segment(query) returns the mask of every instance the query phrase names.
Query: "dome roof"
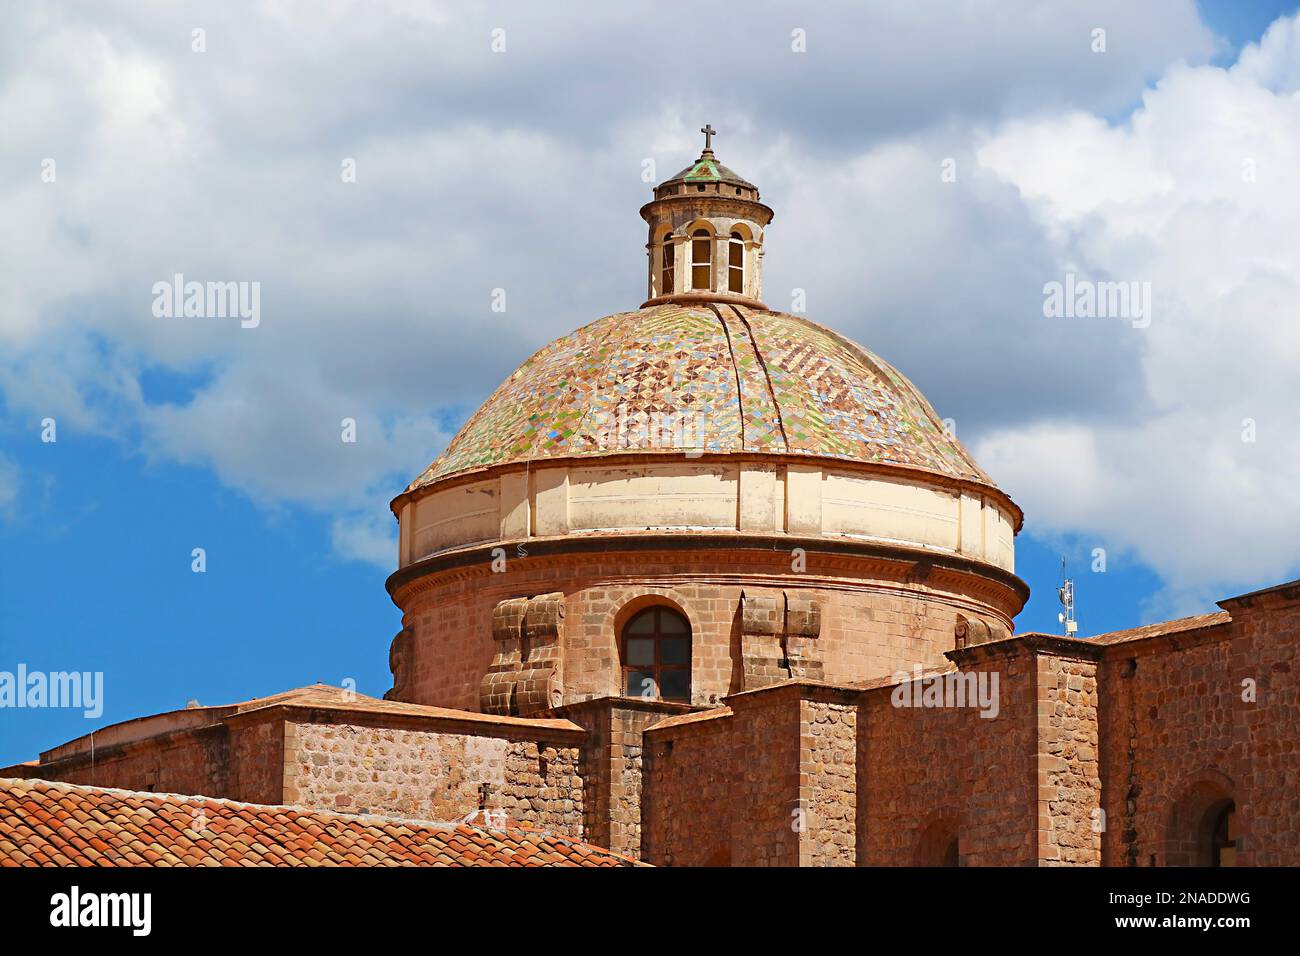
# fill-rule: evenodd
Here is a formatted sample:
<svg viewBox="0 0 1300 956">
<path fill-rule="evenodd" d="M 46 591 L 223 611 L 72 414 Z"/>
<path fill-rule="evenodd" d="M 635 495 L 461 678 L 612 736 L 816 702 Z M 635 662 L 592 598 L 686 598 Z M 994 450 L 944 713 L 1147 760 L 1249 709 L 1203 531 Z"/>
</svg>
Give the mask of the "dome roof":
<svg viewBox="0 0 1300 956">
<path fill-rule="evenodd" d="M 694 190 L 703 191 L 712 190 L 713 194 L 724 194 L 728 196 L 738 196 L 747 201 L 758 203 L 760 196 L 757 187 L 718 161 L 712 149 L 706 148 L 692 164 L 656 186 L 653 192 L 657 200 L 676 196 L 691 197 L 698 195 Z"/>
<path fill-rule="evenodd" d="M 661 186 L 677 182 L 712 182 L 716 181 L 756 188 L 732 170 L 716 160 L 712 150 L 706 150 L 696 161 L 662 183 Z"/>
<path fill-rule="evenodd" d="M 513 463 L 634 453 L 660 453 L 695 447 L 707 453 L 758 453 L 811 456 L 908 467 L 989 485 L 993 483 L 954 436 L 947 434 L 931 406 L 902 374 L 863 347 L 802 317 L 729 305 L 672 303 L 604 317 L 547 345 L 522 364 L 473 415 L 434 463 L 406 489 L 410 492 L 469 471 Z M 685 413 L 691 424 L 687 441 L 676 446 L 642 430 L 617 424 Z"/>
</svg>

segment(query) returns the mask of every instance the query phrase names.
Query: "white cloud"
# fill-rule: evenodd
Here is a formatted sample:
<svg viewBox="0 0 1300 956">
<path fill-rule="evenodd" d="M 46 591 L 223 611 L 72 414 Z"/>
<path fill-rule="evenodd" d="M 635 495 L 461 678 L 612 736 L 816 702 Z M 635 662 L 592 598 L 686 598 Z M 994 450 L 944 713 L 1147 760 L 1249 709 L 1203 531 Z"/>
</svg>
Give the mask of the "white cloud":
<svg viewBox="0 0 1300 956">
<path fill-rule="evenodd" d="M 375 502 L 376 507 L 357 513 L 341 516 L 332 521 L 331 532 L 332 542 L 335 552 L 344 558 L 366 562 L 385 569 L 391 569 L 397 565 L 397 524 L 389 511 Z"/>
<path fill-rule="evenodd" d="M 1117 128 L 1082 114 L 1006 124 L 979 151 L 980 162 L 1019 190 L 1039 221 L 1061 268 L 1099 277 L 1152 282 L 1157 306 L 1150 329 L 1128 331 L 1140 344 L 1143 399 L 1124 416 L 1096 416 L 1085 406 L 1061 415 L 1055 423 L 1006 424 L 978 442 L 976 455 L 1025 506 L 1030 526 L 1091 534 L 1135 551 L 1166 580 L 1174 595 L 1222 595 L 1233 588 L 1262 585 L 1300 571 L 1295 542 L 1300 536 L 1300 321 L 1300 195 L 1293 183 L 1300 164 L 1300 52 L 1293 18 L 1272 27 L 1258 50 L 1247 50 L 1235 69 L 1173 67 L 1146 96 L 1131 121 Z M 1074 374 L 1090 377 L 1099 371 L 1083 362 Z"/>
<path fill-rule="evenodd" d="M 807 289 L 812 317 L 860 339 L 908 372 L 969 439 L 996 428 L 989 465 L 1019 495 L 1039 499 L 1016 462 L 1047 420 L 1090 431 L 1096 482 L 1104 479 L 1146 396 L 1176 406 L 1189 375 L 1224 371 L 1220 338 L 1157 349 L 1158 326 L 1142 337 L 1117 326 L 1047 326 L 1039 314 L 1041 284 L 1072 263 L 1172 280 L 1177 259 L 1156 246 L 1180 240 L 1181 253 L 1216 263 L 1186 278 L 1216 302 L 1289 300 L 1290 262 L 1272 253 L 1291 242 L 1276 193 L 1290 137 L 1260 143 L 1257 130 L 1290 120 L 1272 88 L 1289 74 L 1288 41 L 1279 31 L 1233 73 L 1168 64 L 1203 62 L 1215 47 L 1191 0 L 1043 4 L 1040 0 L 919 4 L 909 1 L 795 10 L 775 1 L 733 9 L 681 5 L 695 29 L 667 43 L 645 42 L 650 19 L 674 16 L 669 8 L 601 3 L 562 23 L 542 4 L 294 2 L 247 5 L 103 3 L 75 10 L 29 4 L 0 33 L 0 200 L 8 222 L 0 240 L 0 393 L 16 421 L 52 414 L 76 428 L 114 435 L 151 457 L 204 465 L 261 503 L 296 502 L 332 516 L 338 552 L 391 564 L 386 515 L 360 516 L 423 469 L 447 437 L 437 423 L 479 402 L 532 349 L 600 315 L 635 307 L 643 296 L 642 159 L 655 158 L 664 177 L 692 159 L 704 119 L 721 129 L 719 156 L 760 185 L 777 212 L 765 261 L 769 303 L 785 309 L 791 287 Z M 149 311 L 152 284 L 180 272 L 190 278 L 261 282 L 263 324 L 155 319 Z M 1237 165 L 1247 143 L 1272 194 L 1234 197 L 1213 162 Z M 193 379 L 193 397 L 151 395 L 145 371 L 160 368 Z M 1130 129 L 1097 119 L 1137 100 L 1149 76 L 1165 74 Z M 1194 156 L 1182 156 L 1183 123 L 1200 129 Z M 507 28 L 508 53 L 490 53 L 489 30 Z M 959 183 L 939 182 L 941 159 L 957 158 Z M 356 445 L 338 440 L 342 417 L 358 420 Z M 1095 25 L 1109 30 L 1106 55 L 1088 49 Z M 808 53 L 790 53 L 791 28 L 807 30 Z M 58 183 L 40 181 L 41 158 L 57 159 Z M 510 311 L 490 313 L 490 293 L 505 287 Z M 190 31 L 206 28 L 208 53 L 190 52 Z M 357 183 L 339 182 L 344 158 L 357 160 Z M 1255 348 L 1268 354 L 1283 345 L 1275 328 Z M 1240 124 L 1203 128 L 1230 107 Z M 1221 205 L 1242 217 L 1225 236 Z"/>
</svg>

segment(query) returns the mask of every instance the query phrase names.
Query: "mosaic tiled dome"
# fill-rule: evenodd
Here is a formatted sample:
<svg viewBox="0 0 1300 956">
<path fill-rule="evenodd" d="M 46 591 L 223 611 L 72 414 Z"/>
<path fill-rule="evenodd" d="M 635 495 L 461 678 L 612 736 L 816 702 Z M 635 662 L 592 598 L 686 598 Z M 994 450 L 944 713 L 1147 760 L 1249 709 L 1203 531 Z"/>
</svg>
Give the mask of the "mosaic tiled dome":
<svg viewBox="0 0 1300 956">
<path fill-rule="evenodd" d="M 801 317 L 732 306 L 667 304 L 604 317 L 547 345 L 521 365 L 474 414 L 439 457 L 409 488 L 409 492 L 461 473 L 503 464 L 667 450 L 642 432 L 609 426 L 621 416 L 691 413 L 693 446 L 709 453 L 763 453 L 801 455 L 904 466 L 989 484 L 990 480 L 956 438 L 947 434 L 932 407 L 902 374 L 863 347 Z"/>
</svg>

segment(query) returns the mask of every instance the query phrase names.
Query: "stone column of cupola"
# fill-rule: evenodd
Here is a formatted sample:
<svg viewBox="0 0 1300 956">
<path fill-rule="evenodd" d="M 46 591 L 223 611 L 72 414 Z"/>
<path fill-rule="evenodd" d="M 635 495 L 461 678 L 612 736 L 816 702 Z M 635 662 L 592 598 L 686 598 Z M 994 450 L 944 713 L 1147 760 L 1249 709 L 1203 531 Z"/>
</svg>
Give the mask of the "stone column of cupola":
<svg viewBox="0 0 1300 956">
<path fill-rule="evenodd" d="M 764 231 L 774 216 L 773 209 L 760 202 L 758 189 L 718 162 L 708 145 L 694 164 L 655 188 L 654 199 L 639 211 L 648 226 L 648 298 L 642 307 L 668 303 L 730 302 L 765 309 L 761 299 L 762 250 Z M 693 253 L 700 229 L 708 232 L 710 279 L 707 287 L 698 287 Z M 738 292 L 730 290 L 732 233 L 739 233 L 738 246 L 743 247 L 743 281 Z M 664 269 L 665 238 L 672 255 L 672 270 Z"/>
</svg>

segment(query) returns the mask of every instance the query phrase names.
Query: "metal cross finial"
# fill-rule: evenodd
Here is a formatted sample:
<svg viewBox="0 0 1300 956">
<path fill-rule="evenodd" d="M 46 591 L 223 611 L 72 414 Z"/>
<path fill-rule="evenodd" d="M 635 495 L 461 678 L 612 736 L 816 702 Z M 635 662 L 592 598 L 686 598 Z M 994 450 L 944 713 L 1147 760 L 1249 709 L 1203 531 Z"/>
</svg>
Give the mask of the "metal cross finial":
<svg viewBox="0 0 1300 956">
<path fill-rule="evenodd" d="M 706 143 L 705 150 L 711 150 L 711 137 L 716 134 L 717 131 L 712 128 L 710 124 L 705 124 L 707 125 L 699 130 L 706 135 Z"/>
</svg>

